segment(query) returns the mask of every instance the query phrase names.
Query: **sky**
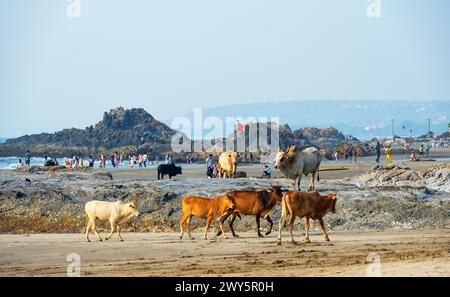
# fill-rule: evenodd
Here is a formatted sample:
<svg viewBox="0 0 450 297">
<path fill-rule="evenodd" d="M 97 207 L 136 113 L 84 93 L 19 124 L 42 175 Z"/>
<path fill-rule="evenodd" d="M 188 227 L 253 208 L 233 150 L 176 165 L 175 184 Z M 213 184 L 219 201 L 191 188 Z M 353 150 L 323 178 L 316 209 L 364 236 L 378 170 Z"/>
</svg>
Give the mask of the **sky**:
<svg viewBox="0 0 450 297">
<path fill-rule="evenodd" d="M 83 128 L 101 120 L 103 112 L 115 107 L 142 107 L 158 119 L 167 120 L 198 108 L 204 108 L 241 103 L 301 100 L 450 100 L 450 0 L 381 0 L 381 17 L 374 18 L 367 15 L 368 0 L 94 0 L 77 0 L 81 3 L 80 17 L 68 17 L 67 10 L 70 0 L 0 0 L 0 136 L 13 137 L 31 133 L 50 132 L 72 127 Z"/>
</svg>

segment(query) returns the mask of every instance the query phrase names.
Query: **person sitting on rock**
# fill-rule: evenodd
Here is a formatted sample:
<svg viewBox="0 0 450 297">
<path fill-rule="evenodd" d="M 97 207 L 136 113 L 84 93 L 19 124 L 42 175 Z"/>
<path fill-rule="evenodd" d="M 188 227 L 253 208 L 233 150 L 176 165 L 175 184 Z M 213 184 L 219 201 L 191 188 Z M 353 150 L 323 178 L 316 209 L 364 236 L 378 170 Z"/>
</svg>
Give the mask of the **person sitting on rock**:
<svg viewBox="0 0 450 297">
<path fill-rule="evenodd" d="M 265 165 L 265 167 L 263 171 L 262 172 L 262 177 L 271 178 L 271 169 L 267 166 L 269 165 Z"/>
</svg>

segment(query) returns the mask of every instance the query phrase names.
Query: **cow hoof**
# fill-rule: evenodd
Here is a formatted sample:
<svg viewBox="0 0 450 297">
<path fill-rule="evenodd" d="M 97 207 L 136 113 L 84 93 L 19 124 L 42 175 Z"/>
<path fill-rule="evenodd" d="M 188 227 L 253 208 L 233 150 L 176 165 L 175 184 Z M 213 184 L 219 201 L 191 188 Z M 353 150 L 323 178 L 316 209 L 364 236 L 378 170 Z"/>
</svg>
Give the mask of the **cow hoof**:
<svg viewBox="0 0 450 297">
<path fill-rule="evenodd" d="M 105 240 L 108 240 L 110 238 L 106 237 Z"/>
<path fill-rule="evenodd" d="M 237 238 L 241 237 L 237 235 L 238 234 L 234 234 L 232 235 L 236 238 Z"/>
<path fill-rule="evenodd" d="M 261 237 L 265 237 L 260 233 L 258 233 L 258 237 L 263 238 Z"/>
<path fill-rule="evenodd" d="M 288 243 L 293 244 L 294 244 L 295 246 L 296 242 L 297 241 L 291 241 Z"/>
<path fill-rule="evenodd" d="M 179 236 L 180 241 L 182 238 L 182 236 Z"/>
<path fill-rule="evenodd" d="M 312 242 L 308 239 L 305 239 L 304 242 L 306 243 L 310 243 Z"/>
<path fill-rule="evenodd" d="M 267 231 L 265 234 L 266 237 L 268 235 L 271 234 L 271 231 Z"/>
<path fill-rule="evenodd" d="M 123 239 L 119 239 L 120 243 L 121 242 L 125 241 Z"/>
<path fill-rule="evenodd" d="M 281 245 L 281 240 L 277 240 L 276 243 L 277 245 Z"/>
<path fill-rule="evenodd" d="M 97 241 L 101 242 L 104 240 L 100 239 Z"/>
<path fill-rule="evenodd" d="M 329 238 L 325 238 L 325 241 L 330 241 L 330 239 Z"/>
<path fill-rule="evenodd" d="M 86 242 L 92 242 L 88 239 L 86 239 Z"/>
</svg>

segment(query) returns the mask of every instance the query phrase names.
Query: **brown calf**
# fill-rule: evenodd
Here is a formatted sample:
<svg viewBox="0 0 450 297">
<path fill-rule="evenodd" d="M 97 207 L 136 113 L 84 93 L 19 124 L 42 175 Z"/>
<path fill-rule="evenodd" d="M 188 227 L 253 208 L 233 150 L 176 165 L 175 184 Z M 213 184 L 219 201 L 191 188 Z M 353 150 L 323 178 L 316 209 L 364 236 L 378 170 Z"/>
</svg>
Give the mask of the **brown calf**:
<svg viewBox="0 0 450 297">
<path fill-rule="evenodd" d="M 226 194 L 233 197 L 236 206 L 235 209 L 231 215 L 229 222 L 230 229 L 234 237 L 240 237 L 234 232 L 233 223 L 235 219 L 239 214 L 246 215 L 251 215 L 255 216 L 258 236 L 263 238 L 263 236 L 260 232 L 260 217 L 266 218 L 270 225 L 269 229 L 265 234 L 267 235 L 271 233 L 273 223 L 269 215 L 280 201 L 281 203 L 282 192 L 281 188 L 277 186 L 273 186 L 272 188 L 266 190 L 248 191 L 233 191 Z M 227 219 L 228 215 L 222 220 L 224 221 Z M 217 235 L 220 235 L 221 231 L 219 231 Z"/>
<path fill-rule="evenodd" d="M 277 240 L 277 244 L 281 244 L 281 235 L 282 227 L 285 226 L 285 221 L 288 215 L 292 215 L 288 224 L 291 238 L 291 242 L 295 243 L 293 236 L 292 230 L 296 217 L 305 218 L 305 242 L 310 244 L 309 235 L 309 219 L 319 220 L 326 241 L 329 241 L 328 235 L 325 229 L 323 218 L 329 210 L 335 214 L 336 194 L 329 194 L 325 196 L 320 195 L 317 191 L 313 192 L 304 192 L 293 190 L 285 193 L 282 198 L 282 210 L 279 222 L 279 231 Z"/>
<path fill-rule="evenodd" d="M 188 234 L 190 239 L 193 239 L 191 235 L 190 224 L 192 216 L 196 216 L 200 218 L 207 218 L 204 235 L 204 239 L 207 239 L 207 233 L 213 218 L 216 218 L 225 238 L 228 238 L 223 231 L 223 217 L 232 213 L 235 207 L 233 198 L 226 195 L 212 198 L 213 199 L 208 198 L 189 196 L 184 198 L 182 202 L 182 208 L 183 214 L 180 220 L 180 239 L 182 239 L 184 232 L 184 224 L 187 223 L 188 227 Z"/>
</svg>

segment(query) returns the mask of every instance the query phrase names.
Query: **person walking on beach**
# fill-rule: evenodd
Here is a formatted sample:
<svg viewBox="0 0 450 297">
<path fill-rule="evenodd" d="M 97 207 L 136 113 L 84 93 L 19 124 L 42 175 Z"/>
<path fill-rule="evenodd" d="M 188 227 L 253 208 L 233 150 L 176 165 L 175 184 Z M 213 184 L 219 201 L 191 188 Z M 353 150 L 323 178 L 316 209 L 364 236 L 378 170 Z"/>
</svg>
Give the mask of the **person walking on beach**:
<svg viewBox="0 0 450 297">
<path fill-rule="evenodd" d="M 357 161 L 358 153 L 356 149 L 353 149 L 353 158 L 355 163 L 357 163 Z"/>
<path fill-rule="evenodd" d="M 335 161 L 338 161 L 338 151 L 335 151 L 334 153 L 334 157 Z"/>
<path fill-rule="evenodd" d="M 390 146 L 385 146 L 384 151 L 385 149 L 385 154 L 386 162 L 391 162 L 391 150 Z"/>
<path fill-rule="evenodd" d="M 148 159 L 148 157 L 147 153 L 144 153 L 143 156 L 143 163 L 144 167 L 146 167 Z"/>
<path fill-rule="evenodd" d="M 419 157 L 423 157 L 424 155 L 424 146 L 422 143 L 421 146 L 419 148 Z"/>
<path fill-rule="evenodd" d="M 95 162 L 93 157 L 90 155 L 89 154 L 88 162 L 89 166 L 88 164 L 89 168 L 93 168 L 94 166 L 94 162 Z"/>
<path fill-rule="evenodd" d="M 30 165 L 31 158 L 31 154 L 29 150 L 28 149 L 25 155 L 25 165 Z"/>
<path fill-rule="evenodd" d="M 379 141 L 377 141 L 376 150 L 376 161 L 378 164 L 380 160 L 381 150 L 381 143 L 380 145 Z"/>
<path fill-rule="evenodd" d="M 208 159 L 207 157 L 206 162 L 207 171 L 206 173 L 208 178 L 212 178 L 213 176 L 213 168 L 214 162 L 212 154 L 209 154 Z"/>
<path fill-rule="evenodd" d="M 134 161 L 135 163 L 134 156 L 130 155 L 129 155 L 129 164 L 130 168 L 133 168 L 134 166 Z"/>
<path fill-rule="evenodd" d="M 428 157 L 429 157 L 430 150 L 431 146 L 430 144 L 427 144 L 425 150 L 427 158 Z"/>
<path fill-rule="evenodd" d="M 110 158 L 111 160 L 111 164 L 113 168 L 115 168 L 117 163 L 116 162 L 116 154 L 114 154 L 116 153 L 112 154 Z"/>
<path fill-rule="evenodd" d="M 139 168 L 142 168 L 143 162 L 143 158 L 142 154 L 139 154 L 138 157 L 138 162 Z"/>
<path fill-rule="evenodd" d="M 116 151 L 115 154 L 115 160 L 116 160 L 115 162 L 117 167 L 119 167 L 119 165 L 121 162 L 120 154 Z"/>
</svg>

